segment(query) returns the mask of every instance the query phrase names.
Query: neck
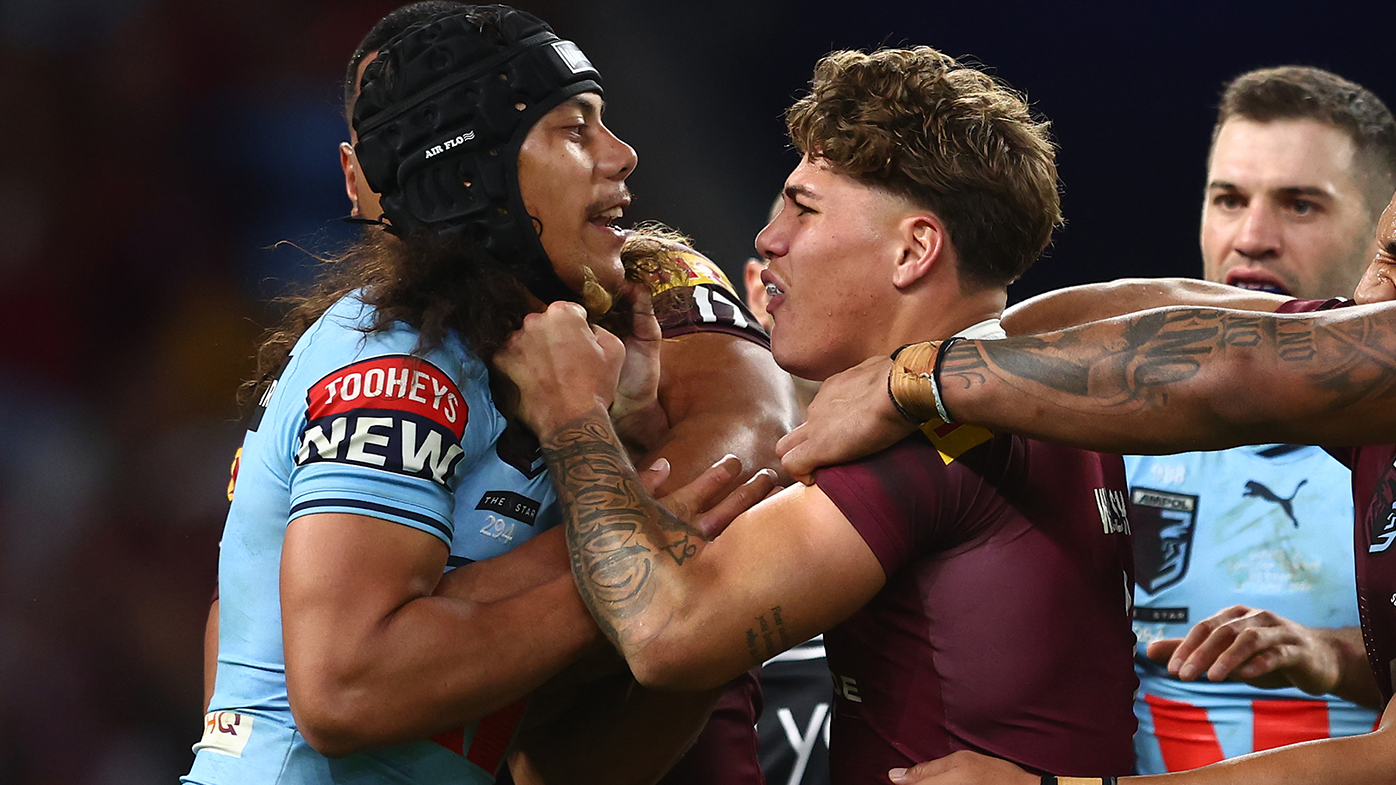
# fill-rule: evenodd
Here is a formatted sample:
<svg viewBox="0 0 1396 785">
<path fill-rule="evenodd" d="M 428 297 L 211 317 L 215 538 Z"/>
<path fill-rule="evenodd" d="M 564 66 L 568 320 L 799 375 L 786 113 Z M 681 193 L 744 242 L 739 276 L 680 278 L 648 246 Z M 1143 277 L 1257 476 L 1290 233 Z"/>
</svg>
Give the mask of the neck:
<svg viewBox="0 0 1396 785">
<path fill-rule="evenodd" d="M 1001 287 L 994 287 L 963 295 L 956 291 L 945 296 L 929 295 L 904 297 L 881 341 L 882 345 L 871 347 L 870 354 L 889 353 L 904 344 L 946 339 L 982 321 L 998 318 L 1006 305 L 1006 290 Z"/>
</svg>

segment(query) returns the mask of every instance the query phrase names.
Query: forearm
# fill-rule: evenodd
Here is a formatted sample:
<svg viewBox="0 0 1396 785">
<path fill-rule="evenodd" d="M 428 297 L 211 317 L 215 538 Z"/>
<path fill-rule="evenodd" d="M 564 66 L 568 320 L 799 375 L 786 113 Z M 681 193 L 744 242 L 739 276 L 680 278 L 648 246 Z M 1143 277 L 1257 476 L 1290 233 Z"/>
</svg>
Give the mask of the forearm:
<svg viewBox="0 0 1396 785">
<path fill-rule="evenodd" d="M 375 628 L 357 637 L 338 637 L 336 647 L 346 652 L 342 658 L 332 656 L 316 674 L 312 666 L 299 670 L 299 679 L 288 664 L 288 687 L 292 708 L 303 731 L 316 749 L 333 756 L 422 739 L 474 722 L 521 699 L 562 669 L 594 639 L 595 627 L 577 600 L 569 578 L 558 578 L 525 594 L 495 603 L 471 603 L 433 595 L 409 602 Z"/>
<path fill-rule="evenodd" d="M 1002 326 L 1009 335 L 1027 335 L 1060 330 L 1090 322 L 1108 319 L 1155 308 L 1174 306 L 1196 306 L 1272 312 L 1290 298 L 1188 278 L 1131 278 L 1063 288 L 1034 297 L 1007 309 L 1003 315 Z"/>
<path fill-rule="evenodd" d="M 1170 308 L 1092 324 L 1055 333 L 996 341 L 956 341 L 945 354 L 937 375 L 941 397 L 954 421 L 1014 431 L 1089 448 L 1119 452 L 1163 452 L 1217 449 L 1248 443 L 1285 440 L 1303 443 L 1366 444 L 1390 441 L 1396 429 L 1396 313 L 1389 309 L 1351 308 L 1319 315 L 1280 316 L 1194 308 Z M 925 383 L 913 405 L 933 406 Z"/>
<path fill-rule="evenodd" d="M 598 409 L 552 429 L 542 439 L 542 448 L 565 516 L 573 574 L 581 598 L 611 641 L 644 682 L 644 653 L 683 613 L 681 569 L 708 544 L 698 531 L 663 508 L 645 492 L 616 437 L 606 414 Z"/>
</svg>

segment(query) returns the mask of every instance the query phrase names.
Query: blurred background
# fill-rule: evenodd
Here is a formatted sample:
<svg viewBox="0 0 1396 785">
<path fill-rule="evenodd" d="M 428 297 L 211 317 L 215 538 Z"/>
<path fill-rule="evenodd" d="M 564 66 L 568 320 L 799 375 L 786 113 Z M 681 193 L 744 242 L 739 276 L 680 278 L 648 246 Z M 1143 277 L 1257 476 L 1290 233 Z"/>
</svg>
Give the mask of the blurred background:
<svg viewBox="0 0 1396 785">
<path fill-rule="evenodd" d="M 277 317 L 267 300 L 308 278 L 314 265 L 302 249 L 328 251 L 351 239 L 335 144 L 345 137 L 340 95 L 344 64 L 363 33 L 397 3 L 362 0 L 0 0 L 0 321 L 10 339 L 0 345 L 0 785 L 170 783 L 187 770 L 201 728 L 200 639 L 215 572 L 229 464 L 243 432 L 235 395 L 259 333 Z M 781 112 L 802 89 L 818 56 L 834 48 L 926 44 L 985 63 L 1054 121 L 1068 223 L 1047 255 L 1011 292 L 1014 301 L 1057 286 L 1121 276 L 1200 273 L 1196 237 L 1210 128 L 1221 82 L 1254 67 L 1296 62 L 1329 68 L 1396 102 L 1396 10 L 1388 3 L 1130 3 L 1098 8 L 1037 3 L 860 2 L 521 0 L 586 52 L 606 77 L 609 125 L 640 152 L 631 219 L 659 218 L 689 233 L 736 281 L 772 198 L 797 160 L 785 138 Z"/>
</svg>

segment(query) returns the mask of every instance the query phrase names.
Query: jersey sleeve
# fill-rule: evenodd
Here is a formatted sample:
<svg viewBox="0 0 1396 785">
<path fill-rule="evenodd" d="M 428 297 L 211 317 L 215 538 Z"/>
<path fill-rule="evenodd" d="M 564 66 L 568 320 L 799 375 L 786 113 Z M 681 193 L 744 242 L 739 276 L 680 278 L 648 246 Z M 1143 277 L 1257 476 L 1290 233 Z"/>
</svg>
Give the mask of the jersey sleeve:
<svg viewBox="0 0 1396 785">
<path fill-rule="evenodd" d="M 715 332 L 728 334 L 751 341 L 769 349 L 770 336 L 750 311 L 725 275 L 714 263 L 699 254 L 685 250 L 673 254 L 687 275 L 686 279 L 670 279 L 654 284 L 655 310 L 665 339 L 698 332 Z"/>
<path fill-rule="evenodd" d="M 351 513 L 383 519 L 422 530 L 450 544 L 453 535 L 454 490 L 473 459 L 468 423 L 473 412 L 465 388 L 480 384 L 449 351 L 439 350 L 422 357 L 412 353 L 417 333 L 403 328 L 365 335 L 349 326 L 343 336 L 322 325 L 324 333 L 304 349 L 309 354 L 291 379 L 283 379 L 278 389 L 285 442 L 291 454 L 289 519 L 316 513 Z"/>
<path fill-rule="evenodd" d="M 822 468 L 817 472 L 816 483 L 845 516 L 872 550 L 889 576 L 916 555 L 927 550 L 944 550 L 966 540 L 973 535 L 964 525 L 967 519 L 959 514 L 961 495 L 957 482 L 939 450 L 918 433 L 880 453 L 846 464 Z"/>
<path fill-rule="evenodd" d="M 1282 314 L 1289 314 L 1315 312 L 1350 306 L 1355 304 L 1351 299 L 1339 297 L 1326 300 L 1308 300 L 1294 299 L 1280 305 L 1276 312 Z"/>
</svg>

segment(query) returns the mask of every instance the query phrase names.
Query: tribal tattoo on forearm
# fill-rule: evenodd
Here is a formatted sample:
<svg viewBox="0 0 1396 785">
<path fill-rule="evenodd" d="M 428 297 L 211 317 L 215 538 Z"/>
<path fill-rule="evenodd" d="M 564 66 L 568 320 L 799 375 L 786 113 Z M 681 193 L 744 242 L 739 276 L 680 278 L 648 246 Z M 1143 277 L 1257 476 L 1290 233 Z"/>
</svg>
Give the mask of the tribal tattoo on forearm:
<svg viewBox="0 0 1396 785">
<path fill-rule="evenodd" d="M 541 446 L 565 515 L 571 563 L 580 594 L 603 631 L 617 647 L 636 643 L 661 626 L 651 623 L 632 629 L 626 622 L 648 611 L 656 590 L 657 559 L 681 567 L 696 554 L 704 540 L 699 532 L 655 502 L 644 490 L 605 415 L 598 413 L 575 419 L 548 435 Z"/>
<path fill-rule="evenodd" d="M 1396 378 L 1396 312 L 1382 311 L 1349 318 L 1340 311 L 1324 312 L 1325 318 L 1246 313 L 1204 308 L 1170 308 L 1047 334 L 996 341 L 961 342 L 950 348 L 939 372 L 943 390 L 969 390 L 998 381 L 1052 404 L 1083 411 L 1131 412 L 1160 406 L 1171 392 L 1227 358 L 1246 356 L 1249 361 L 1291 370 L 1285 383 L 1302 386 L 1334 408 L 1391 395 Z"/>
</svg>

